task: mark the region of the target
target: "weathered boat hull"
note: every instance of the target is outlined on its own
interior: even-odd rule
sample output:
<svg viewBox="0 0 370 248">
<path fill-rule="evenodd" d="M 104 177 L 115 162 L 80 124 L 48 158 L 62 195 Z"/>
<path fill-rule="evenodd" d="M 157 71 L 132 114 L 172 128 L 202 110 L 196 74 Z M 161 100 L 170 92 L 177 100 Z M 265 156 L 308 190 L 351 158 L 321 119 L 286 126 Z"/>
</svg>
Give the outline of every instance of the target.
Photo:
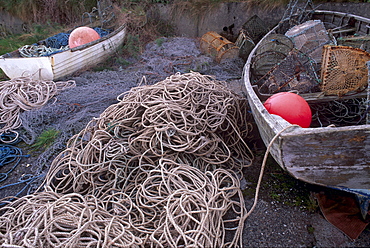
<svg viewBox="0 0 370 248">
<path fill-rule="evenodd" d="M 250 106 L 260 134 L 263 141 L 266 146 L 271 146 L 270 152 L 279 165 L 297 179 L 310 183 L 337 188 L 364 189 L 370 193 L 370 125 L 363 125 L 339 127 L 302 128 L 297 126 L 293 126 L 280 117 L 276 115 L 269 114 L 265 107 L 253 88 L 251 80 L 251 69 L 252 59 L 259 44 L 251 51 L 244 68 L 244 81 Z M 370 19 L 362 18 L 353 15 L 343 14 L 338 12 L 322 11 L 317 11 L 313 14 L 316 17 L 333 15 L 331 20 L 336 20 L 341 21 L 339 17 L 345 18 L 356 17 L 361 23 L 355 28 L 368 35 L 370 27 Z M 278 136 L 274 143 L 270 144 L 271 140 L 276 136 Z M 276 31 L 273 28 L 265 37 Z"/>
<path fill-rule="evenodd" d="M 0 67 L 9 78 L 12 78 L 24 76 L 31 76 L 37 80 L 56 80 L 73 73 L 82 69 L 88 68 L 104 61 L 115 52 L 119 46 L 123 44 L 126 33 L 126 27 L 122 26 L 110 34 L 100 39 L 81 46 L 48 56 L 42 57 L 18 58 L 20 57 L 12 58 L 10 57 L 0 58 Z"/>
</svg>

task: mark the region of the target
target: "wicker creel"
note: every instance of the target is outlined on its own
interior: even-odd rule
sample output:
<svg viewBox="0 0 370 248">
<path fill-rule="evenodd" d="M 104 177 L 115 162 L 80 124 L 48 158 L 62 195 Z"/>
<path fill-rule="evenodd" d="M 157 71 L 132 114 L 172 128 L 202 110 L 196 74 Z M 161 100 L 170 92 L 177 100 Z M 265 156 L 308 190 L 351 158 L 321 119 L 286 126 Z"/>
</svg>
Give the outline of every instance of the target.
<svg viewBox="0 0 370 248">
<path fill-rule="evenodd" d="M 236 45 L 219 34 L 213 31 L 211 31 L 206 33 L 201 37 L 200 44 L 201 51 L 206 54 L 208 54 L 215 58 L 216 61 L 220 63 L 224 61 L 226 59 L 233 59 L 238 57 L 239 49 Z"/>
<path fill-rule="evenodd" d="M 326 45 L 323 49 L 321 76 L 321 80 L 320 89 L 327 95 L 337 95 L 341 96 L 346 94 L 349 92 L 357 92 L 365 89 L 368 85 L 368 72 L 366 62 L 370 60 L 370 54 L 362 49 L 344 46 L 334 46 Z"/>
</svg>

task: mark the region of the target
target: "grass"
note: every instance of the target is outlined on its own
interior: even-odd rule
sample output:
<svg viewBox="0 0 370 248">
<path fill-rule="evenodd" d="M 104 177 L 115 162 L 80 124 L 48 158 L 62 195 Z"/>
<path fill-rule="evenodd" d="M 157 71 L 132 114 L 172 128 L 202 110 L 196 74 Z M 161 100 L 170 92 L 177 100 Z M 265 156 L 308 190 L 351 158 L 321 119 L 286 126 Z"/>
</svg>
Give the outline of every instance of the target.
<svg viewBox="0 0 370 248">
<path fill-rule="evenodd" d="M 42 132 L 38 138 L 36 139 L 35 143 L 30 146 L 30 147 L 32 151 L 38 151 L 45 150 L 53 144 L 58 136 L 60 132 L 60 131 L 54 129 L 50 129 Z"/>
</svg>

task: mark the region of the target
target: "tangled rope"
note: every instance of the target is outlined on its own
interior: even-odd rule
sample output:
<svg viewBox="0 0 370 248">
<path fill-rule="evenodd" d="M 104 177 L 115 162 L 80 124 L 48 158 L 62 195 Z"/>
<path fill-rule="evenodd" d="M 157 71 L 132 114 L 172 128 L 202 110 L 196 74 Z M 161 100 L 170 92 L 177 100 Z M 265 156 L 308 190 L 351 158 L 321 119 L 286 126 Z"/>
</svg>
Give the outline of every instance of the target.
<svg viewBox="0 0 370 248">
<path fill-rule="evenodd" d="M 55 53 L 61 52 L 66 50 L 70 48 L 68 46 L 57 48 L 48 47 L 44 45 L 25 45 L 18 49 L 18 50 L 21 56 L 24 57 L 36 57 L 47 56 L 51 55 Z"/>
<path fill-rule="evenodd" d="M 74 81 L 60 82 L 34 80 L 28 77 L 19 77 L 6 81 L 2 81 L 0 85 L 0 134 L 19 128 L 22 124 L 19 115 L 22 111 L 27 111 L 33 109 L 42 107 L 47 101 L 53 97 L 59 92 L 68 88 L 76 86 L 75 85 Z"/>
<path fill-rule="evenodd" d="M 108 107 L 98 118 L 94 119 L 79 133 L 70 139 L 65 150 L 55 158 L 46 177 L 45 190 L 10 203 L 0 219 L 0 239 L 4 244 L 33 247 L 105 247 L 109 245 L 120 247 L 231 247 L 242 246 L 241 233 L 247 212 L 239 183 L 243 169 L 252 163 L 253 155 L 244 140 L 250 131 L 246 101 L 230 91 L 221 83 L 208 76 L 193 72 L 185 74 L 175 74 L 154 85 L 137 87 L 118 97 L 119 102 Z"/>
</svg>

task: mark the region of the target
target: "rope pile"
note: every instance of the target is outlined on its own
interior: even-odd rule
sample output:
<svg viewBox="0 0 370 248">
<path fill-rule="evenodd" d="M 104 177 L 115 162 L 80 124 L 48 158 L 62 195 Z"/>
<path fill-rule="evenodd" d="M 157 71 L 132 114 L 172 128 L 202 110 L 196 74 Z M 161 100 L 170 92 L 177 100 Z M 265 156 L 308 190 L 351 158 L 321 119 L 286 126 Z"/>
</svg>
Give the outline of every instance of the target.
<svg viewBox="0 0 370 248">
<path fill-rule="evenodd" d="M 247 110 L 247 101 L 228 90 L 222 83 L 210 77 L 192 72 L 184 74 L 175 74 L 154 85 L 136 87 L 118 97 L 119 102 L 108 107 L 100 116 L 89 122 L 85 129 L 70 139 L 65 150 L 54 159 L 45 181 L 45 191 L 21 198 L 5 207 L 0 222 L 0 241 L 7 245 L 46 247 L 106 247 L 110 245 L 120 247 L 236 247 L 242 244 L 241 234 L 247 213 L 239 183 L 243 168 L 252 164 L 253 155 L 244 141 L 250 132 Z"/>
<path fill-rule="evenodd" d="M 19 114 L 23 111 L 28 111 L 37 108 L 39 108 L 46 104 L 48 100 L 55 96 L 59 92 L 65 89 L 76 86 L 73 81 L 61 82 L 34 80 L 28 77 L 19 77 L 6 81 L 2 81 L 0 85 L 0 134 L 19 128 L 22 123 Z"/>
</svg>

